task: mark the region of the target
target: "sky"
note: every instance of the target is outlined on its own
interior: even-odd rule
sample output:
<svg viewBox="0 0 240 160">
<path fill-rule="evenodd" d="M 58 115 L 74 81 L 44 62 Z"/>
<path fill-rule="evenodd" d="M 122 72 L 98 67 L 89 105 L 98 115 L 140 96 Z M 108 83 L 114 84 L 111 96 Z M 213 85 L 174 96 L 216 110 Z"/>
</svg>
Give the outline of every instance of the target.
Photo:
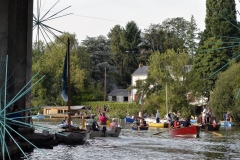
<svg viewBox="0 0 240 160">
<path fill-rule="evenodd" d="M 106 36 L 115 25 L 119 25 L 125 28 L 126 24 L 131 21 L 135 21 L 138 27 L 143 31 L 148 28 L 152 24 L 161 24 L 165 20 L 169 18 L 183 17 L 185 20 L 190 21 L 191 15 L 193 15 L 196 21 L 197 26 L 202 32 L 205 28 L 205 22 L 206 8 L 205 6 L 206 0 L 60 0 L 58 3 L 58 0 L 39 0 L 41 3 L 40 17 L 46 13 L 55 3 L 57 3 L 51 10 L 46 17 L 48 17 L 56 13 L 69 6 L 70 7 L 57 15 L 60 15 L 72 13 L 73 14 L 63 17 L 44 22 L 44 24 L 56 29 L 64 32 L 75 33 L 79 43 L 87 37 L 96 37 L 101 35 Z M 37 0 L 34 0 L 34 14 L 37 15 Z M 33 39 L 36 39 L 37 34 L 36 29 L 33 32 Z M 60 33 L 54 32 L 58 35 Z M 39 38 L 43 40 L 42 36 Z"/>
</svg>

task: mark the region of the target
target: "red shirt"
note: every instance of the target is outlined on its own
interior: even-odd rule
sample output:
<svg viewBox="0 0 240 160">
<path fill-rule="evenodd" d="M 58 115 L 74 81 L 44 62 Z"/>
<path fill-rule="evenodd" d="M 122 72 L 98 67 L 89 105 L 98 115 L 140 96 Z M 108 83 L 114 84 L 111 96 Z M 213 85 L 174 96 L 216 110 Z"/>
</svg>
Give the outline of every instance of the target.
<svg viewBox="0 0 240 160">
<path fill-rule="evenodd" d="M 175 128 L 179 126 L 179 122 L 178 121 L 174 121 L 174 126 Z"/>
<path fill-rule="evenodd" d="M 99 118 L 99 122 L 102 123 L 106 123 L 107 121 L 107 117 L 104 116 L 100 116 Z"/>
</svg>

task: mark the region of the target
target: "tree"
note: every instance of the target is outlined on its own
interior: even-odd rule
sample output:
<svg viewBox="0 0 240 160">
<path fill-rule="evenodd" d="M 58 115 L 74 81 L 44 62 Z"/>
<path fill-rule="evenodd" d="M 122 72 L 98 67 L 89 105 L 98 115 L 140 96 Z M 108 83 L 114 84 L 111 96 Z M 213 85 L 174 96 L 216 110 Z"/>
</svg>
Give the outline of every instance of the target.
<svg viewBox="0 0 240 160">
<path fill-rule="evenodd" d="M 32 70 L 34 76 L 40 70 L 40 76 L 45 75 L 45 78 L 38 83 L 33 89 L 32 93 L 32 106 L 53 105 L 62 105 L 66 104 L 62 99 L 60 94 L 62 87 L 62 79 L 61 81 L 63 70 L 63 64 L 66 52 L 66 46 L 63 42 L 55 41 L 54 44 L 49 44 L 49 48 L 46 46 L 44 53 L 33 63 Z M 85 77 L 84 70 L 81 69 L 79 65 L 80 64 L 79 60 L 76 55 L 77 44 L 76 43 L 75 35 L 72 35 L 67 33 L 60 36 L 60 37 L 65 43 L 69 37 L 70 41 L 71 51 L 70 57 L 71 67 L 70 73 L 71 73 L 71 99 L 80 92 L 77 91 L 83 90 L 84 86 L 84 81 Z M 76 104 L 76 102 L 72 101 L 72 105 Z"/>
<path fill-rule="evenodd" d="M 234 121 L 239 121 L 240 119 L 240 107 L 239 109 L 240 101 L 240 96 L 237 96 L 240 88 L 240 71 L 239 73 L 240 67 L 240 63 L 233 63 L 229 68 L 229 69 L 219 75 L 219 79 L 217 80 L 216 85 L 211 96 L 210 102 L 210 106 L 212 109 L 215 116 L 220 120 L 222 119 L 222 115 L 228 111 L 232 112 L 231 113 L 234 117 Z"/>
<path fill-rule="evenodd" d="M 107 73 L 107 90 L 108 92 L 112 90 L 114 86 L 115 82 L 115 77 L 114 79 L 113 75 L 115 72 L 116 68 L 112 60 L 112 57 L 110 53 L 109 52 L 110 48 L 109 47 L 109 41 L 103 36 L 99 36 L 95 38 L 93 37 L 87 37 L 87 39 L 82 42 L 82 44 L 86 49 L 86 50 L 90 55 L 90 60 L 92 71 L 91 76 L 92 80 L 91 81 L 95 83 L 99 83 L 103 85 L 101 86 L 104 86 L 104 75 L 105 69 L 106 67 Z"/>
<path fill-rule="evenodd" d="M 200 83 L 196 83 L 195 82 L 196 86 L 191 86 L 194 88 L 198 88 L 198 92 L 202 93 L 201 94 L 209 99 L 210 95 L 210 91 L 212 91 L 214 87 L 218 72 L 221 70 L 222 66 L 224 66 L 227 62 L 228 56 L 220 50 L 218 48 L 222 45 L 222 41 L 213 37 L 208 39 L 209 40 L 204 42 L 204 43 L 205 44 L 200 47 L 199 52 L 196 56 L 194 60 L 194 63 L 192 72 L 193 72 L 195 76 L 195 80 L 199 82 L 199 78 L 201 79 Z"/>
</svg>

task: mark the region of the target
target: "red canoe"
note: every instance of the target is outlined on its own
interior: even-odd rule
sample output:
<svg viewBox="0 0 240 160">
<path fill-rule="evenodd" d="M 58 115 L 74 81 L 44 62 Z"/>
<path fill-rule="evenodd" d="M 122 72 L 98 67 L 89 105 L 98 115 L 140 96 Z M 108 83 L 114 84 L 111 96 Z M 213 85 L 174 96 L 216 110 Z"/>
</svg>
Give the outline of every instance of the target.
<svg viewBox="0 0 240 160">
<path fill-rule="evenodd" d="M 186 127 L 171 129 L 170 128 L 169 133 L 171 136 L 184 137 L 199 137 L 200 129 L 200 127 L 198 126 L 188 126 L 190 127 Z"/>
</svg>

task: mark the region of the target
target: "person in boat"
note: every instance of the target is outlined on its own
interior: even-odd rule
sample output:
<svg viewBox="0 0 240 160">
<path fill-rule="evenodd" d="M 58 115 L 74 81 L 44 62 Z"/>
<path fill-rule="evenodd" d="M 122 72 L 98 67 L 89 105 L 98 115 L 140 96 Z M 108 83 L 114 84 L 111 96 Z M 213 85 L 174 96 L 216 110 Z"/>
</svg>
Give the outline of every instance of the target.
<svg viewBox="0 0 240 160">
<path fill-rule="evenodd" d="M 183 123 L 183 127 L 187 127 L 191 126 L 190 119 L 186 118 L 185 117 L 185 121 Z"/>
<path fill-rule="evenodd" d="M 203 106 L 202 117 L 202 123 L 205 124 L 206 122 L 206 118 L 205 120 L 206 116 L 206 108 L 207 107 Z"/>
<path fill-rule="evenodd" d="M 127 114 L 126 118 L 131 118 L 129 114 Z"/>
<path fill-rule="evenodd" d="M 65 118 L 62 120 L 62 124 L 67 124 L 67 117 L 63 117 Z"/>
<path fill-rule="evenodd" d="M 179 110 L 178 109 L 176 117 L 177 116 L 180 120 L 180 115 L 181 115 Z"/>
<path fill-rule="evenodd" d="M 99 121 L 100 125 L 107 125 L 107 120 L 108 120 L 104 112 L 103 112 L 101 116 L 99 117 Z"/>
<path fill-rule="evenodd" d="M 136 116 L 132 115 L 131 119 L 135 119 L 135 117 Z"/>
<path fill-rule="evenodd" d="M 148 125 L 143 117 L 141 120 L 140 118 L 140 125 L 138 126 L 139 128 L 144 127 L 148 127 Z"/>
<path fill-rule="evenodd" d="M 180 128 L 180 124 L 179 119 L 177 116 L 176 119 L 174 122 L 174 128 Z"/>
<path fill-rule="evenodd" d="M 99 125 L 98 124 L 94 119 L 92 125 L 92 130 L 95 131 L 99 131 L 100 129 Z"/>
<path fill-rule="evenodd" d="M 115 131 L 116 128 L 118 124 L 117 123 L 115 118 L 113 118 L 111 124 L 110 125 L 110 129 L 111 131 Z"/>
<path fill-rule="evenodd" d="M 143 111 L 139 110 L 139 115 L 138 115 L 141 119 L 142 117 L 142 112 Z"/>
<path fill-rule="evenodd" d="M 160 121 L 160 115 L 159 110 L 157 110 L 156 117 L 156 123 L 159 123 Z"/>
</svg>

